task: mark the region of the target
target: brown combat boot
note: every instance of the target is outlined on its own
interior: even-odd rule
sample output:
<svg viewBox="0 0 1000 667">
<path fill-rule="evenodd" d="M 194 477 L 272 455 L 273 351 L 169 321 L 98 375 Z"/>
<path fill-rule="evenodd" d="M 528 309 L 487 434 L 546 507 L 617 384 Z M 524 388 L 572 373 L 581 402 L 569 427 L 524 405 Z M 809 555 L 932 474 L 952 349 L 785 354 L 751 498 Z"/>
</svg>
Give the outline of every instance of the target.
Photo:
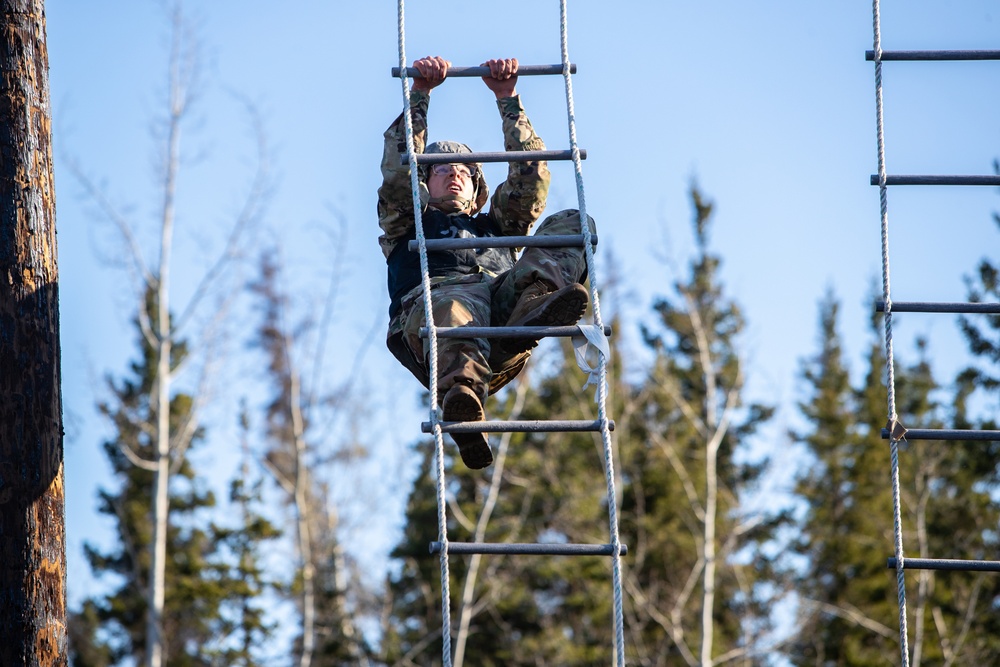
<svg viewBox="0 0 1000 667">
<path fill-rule="evenodd" d="M 464 384 L 456 384 L 449 389 L 442 400 L 443 421 L 453 422 L 482 421 L 484 417 L 484 412 L 481 401 L 474 391 Z M 493 462 L 493 456 L 485 434 L 478 432 L 473 433 L 451 433 L 450 435 L 458 446 L 461 457 L 466 466 L 472 469 L 484 469 Z"/>
<path fill-rule="evenodd" d="M 515 306 L 506 326 L 566 326 L 575 325 L 584 314 L 589 303 L 589 293 L 580 283 L 574 283 L 555 291 L 544 293 L 531 292 L 526 290 Z M 537 346 L 538 338 L 501 338 L 496 343 L 503 353 L 510 355 L 524 352 Z"/>
</svg>

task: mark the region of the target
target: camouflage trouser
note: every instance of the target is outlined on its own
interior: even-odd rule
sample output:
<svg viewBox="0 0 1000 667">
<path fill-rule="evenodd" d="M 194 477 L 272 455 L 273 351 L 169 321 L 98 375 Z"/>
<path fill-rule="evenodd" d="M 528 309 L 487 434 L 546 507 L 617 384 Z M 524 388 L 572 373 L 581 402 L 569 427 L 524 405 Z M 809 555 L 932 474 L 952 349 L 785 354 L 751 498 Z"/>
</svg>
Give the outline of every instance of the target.
<svg viewBox="0 0 1000 667">
<path fill-rule="evenodd" d="M 583 248 L 552 248 L 528 247 L 509 271 L 496 277 L 481 273 L 445 279 L 432 285 L 433 316 L 437 327 L 480 326 L 505 326 L 522 292 L 538 283 L 545 285 L 544 291 L 552 291 L 586 279 L 586 260 Z M 511 355 L 491 351 L 490 340 L 482 338 L 470 339 L 438 338 L 438 383 L 439 401 L 450 387 L 457 383 L 467 384 L 484 400 L 505 385 L 519 373 L 530 356 L 530 351 Z M 419 328 L 426 326 L 422 286 L 417 286 L 403 297 L 400 310 L 390 323 L 387 344 L 394 355 L 425 387 L 429 387 L 429 339 L 419 337 Z M 578 210 L 565 210 L 547 217 L 537 228 L 534 236 L 581 234 L 580 219 Z M 591 217 L 589 223 L 592 234 L 597 232 Z"/>
</svg>

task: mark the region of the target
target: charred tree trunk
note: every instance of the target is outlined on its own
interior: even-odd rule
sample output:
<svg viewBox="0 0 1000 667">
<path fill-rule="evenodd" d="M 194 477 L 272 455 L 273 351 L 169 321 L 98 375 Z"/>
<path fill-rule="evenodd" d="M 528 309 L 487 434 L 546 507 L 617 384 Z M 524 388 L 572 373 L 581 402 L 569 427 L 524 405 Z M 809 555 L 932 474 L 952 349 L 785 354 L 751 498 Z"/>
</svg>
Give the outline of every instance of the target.
<svg viewBox="0 0 1000 667">
<path fill-rule="evenodd" d="M 0 664 L 13 667 L 44 667 L 66 664 L 66 625 L 63 459 L 54 191 L 53 187 L 47 53 L 43 0 L 0 0 L 0 187 Z"/>
</svg>

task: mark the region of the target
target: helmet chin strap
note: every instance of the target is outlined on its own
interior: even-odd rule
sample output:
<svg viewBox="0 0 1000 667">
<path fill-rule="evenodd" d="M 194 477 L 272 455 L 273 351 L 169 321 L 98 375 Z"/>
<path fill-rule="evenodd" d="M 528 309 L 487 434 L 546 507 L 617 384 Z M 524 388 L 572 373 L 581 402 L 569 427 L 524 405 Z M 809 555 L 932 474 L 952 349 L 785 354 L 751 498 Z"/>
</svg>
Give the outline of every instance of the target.
<svg viewBox="0 0 1000 667">
<path fill-rule="evenodd" d="M 429 201 L 429 205 L 445 213 L 459 213 L 472 211 L 473 201 L 457 195 L 446 195 L 442 197 L 432 197 Z"/>
</svg>

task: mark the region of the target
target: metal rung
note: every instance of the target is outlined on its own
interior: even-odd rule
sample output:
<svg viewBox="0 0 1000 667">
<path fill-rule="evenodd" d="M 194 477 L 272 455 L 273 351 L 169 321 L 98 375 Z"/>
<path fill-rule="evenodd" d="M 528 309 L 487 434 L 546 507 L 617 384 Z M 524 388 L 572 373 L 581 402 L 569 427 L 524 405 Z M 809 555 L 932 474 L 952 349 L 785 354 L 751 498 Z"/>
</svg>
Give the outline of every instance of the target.
<svg viewBox="0 0 1000 667">
<path fill-rule="evenodd" d="M 893 51 L 882 51 L 881 61 L 967 61 L 1000 60 L 1000 51 L 996 50 L 897 50 Z M 866 50 L 865 55 L 866 61 L 875 61 L 875 50 Z"/>
<path fill-rule="evenodd" d="M 941 185 L 1000 186 L 1000 175 L 887 175 L 886 180 L 886 185 Z M 870 175 L 870 185 L 879 185 L 878 175 Z"/>
<path fill-rule="evenodd" d="M 515 327 L 474 327 L 470 326 L 454 327 L 441 327 L 436 329 L 438 338 L 529 338 L 558 337 L 571 337 L 583 335 L 578 325 L 570 326 L 532 327 L 525 326 Z M 418 335 L 422 338 L 428 337 L 427 327 L 421 327 Z M 611 336 L 611 327 L 605 324 L 604 331 L 606 336 Z"/>
<path fill-rule="evenodd" d="M 979 313 L 1000 314 L 1000 303 L 945 302 L 894 302 L 892 304 L 892 312 L 935 313 L 945 313 L 968 314 Z M 885 301 L 879 300 L 875 302 L 875 312 L 885 312 Z"/>
<path fill-rule="evenodd" d="M 580 544 L 513 543 L 473 543 L 449 542 L 447 548 L 448 554 L 482 554 L 535 555 L 595 556 L 613 556 L 613 547 L 609 544 L 592 545 Z M 442 549 L 442 543 L 436 541 L 429 544 L 430 553 L 440 553 Z M 619 544 L 619 554 L 623 556 L 628 554 L 627 545 Z"/>
<path fill-rule="evenodd" d="M 434 164 L 520 162 L 555 160 L 573 160 L 572 150 L 544 150 L 542 151 L 510 151 L 488 152 L 450 153 L 421 153 L 416 155 L 416 164 Z M 404 154 L 400 154 L 400 165 L 408 165 L 408 157 Z M 578 154 L 581 160 L 586 159 L 588 151 L 581 149 Z"/>
<path fill-rule="evenodd" d="M 988 572 L 1000 572 L 1000 561 L 942 559 L 904 558 L 903 565 L 904 570 L 909 569 Z M 890 557 L 887 561 L 887 569 L 895 569 L 897 561 L 896 557 Z"/>
<path fill-rule="evenodd" d="M 454 238 L 426 240 L 425 243 L 428 250 L 446 250 L 496 248 L 547 247 L 584 247 L 584 238 L 582 234 L 574 235 L 505 236 L 465 238 Z M 408 243 L 408 250 L 415 251 L 419 249 L 419 242 L 411 239 Z M 591 235 L 591 245 L 597 245 L 598 241 L 597 235 Z"/>
<path fill-rule="evenodd" d="M 563 75 L 563 64 L 555 64 L 551 65 L 518 65 L 517 76 L 550 75 Z M 482 66 L 453 66 L 448 68 L 447 77 L 481 77 L 490 75 L 490 67 Z M 408 67 L 404 69 L 408 78 L 422 78 L 416 68 Z M 400 78 L 400 67 L 391 67 L 391 77 Z M 570 73 L 574 75 L 577 71 L 576 63 L 570 63 Z"/>
<path fill-rule="evenodd" d="M 1000 430 L 959 430 L 937 429 L 908 429 L 905 433 L 904 440 L 969 441 L 1000 441 Z M 888 429 L 882 428 L 881 433 L 882 439 L 890 439 L 890 433 Z"/>
<path fill-rule="evenodd" d="M 551 420 L 547 421 L 535 420 L 513 421 L 497 421 L 440 422 L 442 433 L 479 433 L 492 432 L 499 433 L 503 432 L 520 433 L 547 432 L 596 432 L 601 430 L 602 425 L 600 420 Z M 421 429 L 423 433 L 430 433 L 434 430 L 431 422 L 422 422 Z M 614 420 L 608 420 L 608 427 L 611 432 L 616 428 Z"/>
</svg>

